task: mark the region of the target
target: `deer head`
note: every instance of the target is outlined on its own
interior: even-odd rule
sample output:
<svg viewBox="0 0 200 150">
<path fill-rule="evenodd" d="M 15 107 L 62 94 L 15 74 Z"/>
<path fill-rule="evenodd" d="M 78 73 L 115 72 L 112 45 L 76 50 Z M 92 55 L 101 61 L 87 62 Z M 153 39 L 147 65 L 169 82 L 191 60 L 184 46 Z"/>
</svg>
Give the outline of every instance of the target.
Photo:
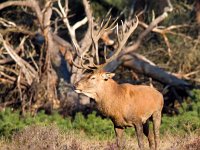
<svg viewBox="0 0 200 150">
<path fill-rule="evenodd" d="M 100 62 L 97 58 L 96 62 L 93 57 L 88 57 L 87 52 L 88 51 L 84 51 L 81 56 L 81 65 L 77 67 L 88 70 L 93 70 L 93 72 L 88 75 L 86 75 L 77 82 L 75 84 L 75 91 L 78 93 L 86 94 L 85 95 L 94 99 L 97 99 L 98 94 L 102 92 L 101 90 L 106 88 L 104 87 L 109 86 L 110 86 L 113 81 L 112 78 L 115 74 L 114 73 L 106 72 L 104 71 L 104 67 L 109 63 L 118 57 L 119 54 L 130 36 L 136 28 L 138 24 L 138 18 L 136 17 L 137 18 L 129 23 L 124 24 L 120 30 L 119 29 L 118 24 L 114 27 L 117 31 L 117 39 L 118 45 L 112 56 L 111 55 L 108 59 L 106 56 L 106 52 L 104 52 L 104 55 L 105 63 L 101 64 L 97 64 Z M 100 37 L 104 32 L 112 29 L 114 25 L 114 23 L 109 23 L 110 19 L 110 17 L 108 21 L 104 24 L 106 25 L 101 25 L 101 29 L 96 32 L 97 34 L 96 36 L 92 36 L 93 46 L 97 57 L 98 51 L 98 41 Z M 83 61 L 87 60 L 87 64 Z M 90 32 L 94 34 L 94 31 Z M 109 26 L 107 25 L 112 24 Z"/>
<path fill-rule="evenodd" d="M 77 93 L 81 93 L 85 95 L 94 99 L 96 99 L 98 94 L 99 93 L 103 90 L 101 89 L 105 89 L 105 85 L 106 86 L 110 84 L 109 82 L 111 81 L 115 74 L 113 73 L 100 71 L 98 72 L 97 72 L 90 74 L 87 75 L 82 78 L 81 79 L 80 81 L 76 82 L 74 86 Z"/>
</svg>

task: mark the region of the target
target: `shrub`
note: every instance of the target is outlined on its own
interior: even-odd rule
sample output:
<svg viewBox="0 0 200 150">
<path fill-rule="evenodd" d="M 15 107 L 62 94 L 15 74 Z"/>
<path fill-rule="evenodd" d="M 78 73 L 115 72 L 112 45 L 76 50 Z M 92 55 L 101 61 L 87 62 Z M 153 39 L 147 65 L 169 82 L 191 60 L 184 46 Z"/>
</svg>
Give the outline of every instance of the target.
<svg viewBox="0 0 200 150">
<path fill-rule="evenodd" d="M 20 116 L 18 111 L 15 113 L 12 112 L 11 109 L 7 109 L 4 111 L 0 112 L 0 135 L 3 136 L 10 137 L 13 133 L 14 131 L 18 131 L 23 128 L 24 128 L 25 125 L 24 124 L 20 119 Z"/>
<path fill-rule="evenodd" d="M 180 109 L 180 114 L 176 116 L 170 117 L 166 115 L 164 115 L 162 119 L 161 131 L 163 134 L 166 130 L 171 132 L 175 134 L 180 133 L 178 134 L 183 134 L 187 133 L 194 132 L 199 129 L 200 129 L 200 90 L 193 90 L 191 93 L 192 96 L 183 103 L 183 107 L 181 108 Z"/>
<path fill-rule="evenodd" d="M 56 124 L 56 125 L 64 130 L 72 128 L 72 125 L 70 119 L 65 119 L 60 115 L 57 113 L 53 113 L 53 115 L 47 115 L 42 111 L 37 114 L 37 116 L 33 117 L 27 114 L 24 118 L 20 116 L 20 115 L 19 111 L 14 111 L 10 109 L 6 109 L 5 111 L 0 112 L 0 134 L 1 138 L 3 136 L 7 138 L 10 138 L 14 132 L 19 131 L 27 126 L 32 125 L 43 125 Z"/>
<path fill-rule="evenodd" d="M 89 114 L 87 118 L 83 118 L 85 117 L 80 113 L 77 114 L 75 118 L 75 119 L 72 124 L 74 129 L 83 130 L 86 134 L 90 136 L 97 137 L 99 139 L 104 139 L 113 138 L 114 136 L 113 124 L 112 123 L 110 119 L 102 119 L 102 118 L 98 116 L 97 118 L 96 113 L 96 112 L 91 113 L 93 114 Z"/>
</svg>

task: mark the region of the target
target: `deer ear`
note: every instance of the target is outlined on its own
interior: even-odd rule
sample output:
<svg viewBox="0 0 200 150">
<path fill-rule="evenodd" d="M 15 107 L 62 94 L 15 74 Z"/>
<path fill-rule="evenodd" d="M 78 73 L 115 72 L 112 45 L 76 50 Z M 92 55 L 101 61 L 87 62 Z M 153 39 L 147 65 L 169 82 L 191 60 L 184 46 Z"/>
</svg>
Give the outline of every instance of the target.
<svg viewBox="0 0 200 150">
<path fill-rule="evenodd" d="M 102 78 L 105 80 L 107 80 L 113 78 L 115 75 L 115 73 L 106 72 L 102 74 Z"/>
</svg>

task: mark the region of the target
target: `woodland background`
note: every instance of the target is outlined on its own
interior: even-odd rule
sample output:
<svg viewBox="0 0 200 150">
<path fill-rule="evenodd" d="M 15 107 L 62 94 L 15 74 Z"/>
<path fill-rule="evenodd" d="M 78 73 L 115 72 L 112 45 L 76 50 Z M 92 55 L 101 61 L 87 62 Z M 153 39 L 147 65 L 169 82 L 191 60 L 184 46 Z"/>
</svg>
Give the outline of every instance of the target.
<svg viewBox="0 0 200 150">
<path fill-rule="evenodd" d="M 1 149 L 69 149 L 115 149 L 114 135 L 111 122 L 96 110 L 94 101 L 82 95 L 76 94 L 73 90 L 73 85 L 86 70 L 76 68 L 75 63 L 80 65 L 80 56 L 88 47 L 87 56 L 92 58 L 97 56 L 93 50 L 88 48 L 92 45 L 91 28 L 98 32 L 102 20 L 108 21 L 110 16 L 113 23 L 118 16 L 117 22 L 121 28 L 123 22 L 128 22 L 138 16 L 140 24 L 128 40 L 120 56 L 105 69 L 116 73 L 115 80 L 120 83 L 128 82 L 134 84 L 144 84 L 154 86 L 164 95 L 165 103 L 161 128 L 163 149 L 198 149 L 200 141 L 200 92 L 199 88 L 200 78 L 200 37 L 199 33 L 200 19 L 200 0 L 173 0 L 169 1 L 157 0 L 146 1 L 142 0 L 93 0 L 89 1 L 83 0 L 45 0 L 9 1 L 3 0 L 0 4 L 0 122 Z M 116 31 L 114 30 L 100 36 L 98 42 L 98 54 L 100 63 L 104 63 L 104 49 L 107 48 L 107 56 L 112 55 L 116 47 Z M 126 149 L 137 148 L 136 140 L 132 138 L 134 133 L 132 129 L 128 129 L 126 134 L 127 142 Z M 83 63 L 88 66 L 88 60 Z M 93 18 L 94 24 L 90 23 Z"/>
</svg>

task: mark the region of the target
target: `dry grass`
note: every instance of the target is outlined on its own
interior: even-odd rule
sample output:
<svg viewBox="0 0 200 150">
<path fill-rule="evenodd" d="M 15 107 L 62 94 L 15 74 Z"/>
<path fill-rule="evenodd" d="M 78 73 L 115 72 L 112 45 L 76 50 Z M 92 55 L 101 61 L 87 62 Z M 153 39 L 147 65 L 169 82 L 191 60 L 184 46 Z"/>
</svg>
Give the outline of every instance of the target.
<svg viewBox="0 0 200 150">
<path fill-rule="evenodd" d="M 66 133 L 60 131 L 57 127 L 52 125 L 47 127 L 43 126 L 31 126 L 26 128 L 22 131 L 13 136 L 12 140 L 9 143 L 4 140 L 0 140 L 0 149 L 3 150 L 115 150 L 117 149 L 114 138 L 112 141 L 105 141 L 107 140 L 99 141 L 94 139 L 90 139 L 83 134 L 85 133 L 75 133 L 72 131 Z M 172 136 L 171 134 L 167 134 L 161 138 L 161 150 L 200 150 L 200 136 L 196 133 L 184 137 L 182 136 Z M 131 150 L 138 149 L 136 138 L 126 137 L 124 150 Z M 147 140 L 145 140 L 145 147 L 148 147 Z"/>
<path fill-rule="evenodd" d="M 191 133 L 190 135 L 180 136 L 176 135 L 178 136 L 167 135 L 167 137 L 163 138 L 162 141 L 162 146 L 163 150 L 200 150 L 200 136 L 199 132 L 195 133 Z"/>
</svg>

